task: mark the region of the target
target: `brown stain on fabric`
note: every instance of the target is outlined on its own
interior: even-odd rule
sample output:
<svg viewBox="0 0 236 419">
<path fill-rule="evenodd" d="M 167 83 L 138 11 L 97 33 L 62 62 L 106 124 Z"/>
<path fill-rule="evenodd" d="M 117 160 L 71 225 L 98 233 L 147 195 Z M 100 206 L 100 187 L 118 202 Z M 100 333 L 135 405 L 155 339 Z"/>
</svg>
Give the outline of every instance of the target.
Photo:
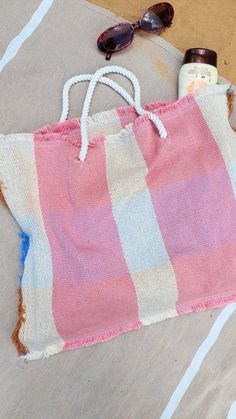
<svg viewBox="0 0 236 419">
<path fill-rule="evenodd" d="M 227 103 L 228 107 L 229 117 L 231 116 L 233 111 L 234 103 L 235 94 L 232 92 L 228 93 L 227 94 Z"/>
<path fill-rule="evenodd" d="M 3 193 L 4 185 L 2 181 L 0 181 L 0 205 L 1 203 L 4 207 L 8 208 L 8 205 L 7 204 Z"/>
<path fill-rule="evenodd" d="M 18 294 L 18 301 L 19 299 L 18 306 L 18 320 L 15 328 L 13 332 L 12 331 L 11 339 L 17 350 L 19 356 L 25 355 L 28 351 L 27 347 L 21 342 L 19 336 L 22 325 L 26 322 L 25 315 L 25 307 L 23 304 L 23 298 L 22 291 L 23 290 L 19 289 Z"/>
<path fill-rule="evenodd" d="M 235 93 L 231 92 L 229 93 L 227 93 L 227 99 L 228 113 L 229 119 L 232 114 L 234 107 L 234 105 Z M 236 127 L 232 127 L 232 128 L 236 133 Z"/>
<path fill-rule="evenodd" d="M 164 79 L 169 82 L 170 81 L 171 81 L 172 76 L 169 69 L 166 64 L 162 62 L 159 58 L 155 57 L 154 62 L 155 67 L 158 72 L 162 77 Z"/>
</svg>

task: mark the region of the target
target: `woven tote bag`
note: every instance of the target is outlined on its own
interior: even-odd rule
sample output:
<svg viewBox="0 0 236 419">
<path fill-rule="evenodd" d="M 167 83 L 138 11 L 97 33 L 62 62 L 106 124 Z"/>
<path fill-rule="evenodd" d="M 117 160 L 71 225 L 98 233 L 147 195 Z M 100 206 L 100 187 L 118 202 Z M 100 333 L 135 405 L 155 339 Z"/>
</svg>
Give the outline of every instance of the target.
<svg viewBox="0 0 236 419">
<path fill-rule="evenodd" d="M 168 103 L 155 102 L 142 107 L 139 83 L 135 76 L 123 67 L 109 66 L 98 70 L 94 75 L 73 76 L 64 86 L 62 115 L 59 123 L 48 125 L 32 133 L 0 135 L 0 177 L 2 198 L 20 227 L 22 273 L 20 277 L 18 320 L 12 339 L 20 355 L 29 360 L 38 359 L 60 352 L 105 341 L 122 333 L 172 317 L 236 301 L 236 134 L 229 124 L 227 98 L 229 85 L 215 85 Z M 124 97 L 128 106 L 88 116 L 93 93 L 98 82 L 108 85 Z M 90 81 L 81 118 L 67 120 L 69 105 L 68 97 L 71 85 L 84 80 Z M 110 78 L 104 77 L 107 73 L 119 73 L 131 80 L 134 87 L 134 99 Z"/>
</svg>

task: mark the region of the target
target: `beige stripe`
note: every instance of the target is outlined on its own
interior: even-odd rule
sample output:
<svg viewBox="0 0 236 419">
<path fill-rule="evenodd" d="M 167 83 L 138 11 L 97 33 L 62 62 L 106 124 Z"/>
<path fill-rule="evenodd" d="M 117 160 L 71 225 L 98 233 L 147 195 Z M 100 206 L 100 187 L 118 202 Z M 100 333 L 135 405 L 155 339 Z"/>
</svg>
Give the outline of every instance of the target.
<svg viewBox="0 0 236 419">
<path fill-rule="evenodd" d="M 113 213 L 121 240 L 123 250 L 126 260 L 136 291 L 138 303 L 139 317 L 143 324 L 150 324 L 166 318 L 176 316 L 176 303 L 178 295 L 174 271 L 171 264 L 167 262 L 169 259 L 162 238 L 145 178 L 148 171 L 131 126 L 129 126 L 117 135 L 108 135 L 105 142 L 106 156 L 106 165 L 108 184 L 113 206 Z M 131 211 L 135 213 L 126 215 L 123 211 Z M 138 203 L 140 197 L 142 204 Z M 132 199 L 134 203 L 130 205 Z M 133 233 L 134 238 L 130 237 Z"/>
<path fill-rule="evenodd" d="M 97 135 L 114 134 L 122 129 L 120 119 L 115 109 L 104 112 L 99 112 L 93 115 L 88 117 L 88 128 L 89 138 L 91 139 Z M 109 88 L 106 86 L 104 86 L 104 88 Z"/>
<path fill-rule="evenodd" d="M 137 196 L 147 190 L 147 185 L 145 179 L 148 171 L 144 160 L 133 133 L 132 129 L 129 125 L 127 128 L 122 130 L 119 134 L 106 137 L 105 146 L 106 144 L 107 168 L 107 174 L 109 186 L 113 204 L 126 201 L 136 197 Z"/>
<path fill-rule="evenodd" d="M 42 218 L 38 187 L 34 149 L 33 134 L 14 134 L 16 135 L 1 136 L 0 141 L 0 175 L 5 186 L 4 195 L 8 205 L 13 215 L 23 231 L 27 232 L 33 240 L 30 246 L 28 256 L 25 262 L 24 274 L 22 283 L 23 299 L 23 303 L 26 308 L 26 321 L 20 333 L 20 339 L 27 347 L 31 352 L 44 350 L 49 345 L 56 344 L 62 349 L 63 342 L 56 330 L 53 317 L 52 308 L 52 260 L 50 247 Z"/>
<path fill-rule="evenodd" d="M 160 268 L 153 268 L 146 272 L 134 273 L 132 275 L 138 299 L 139 317 L 144 325 L 149 325 L 165 319 L 177 316 L 177 313 L 175 307 L 178 296 L 177 293 L 175 276 L 171 263 L 163 266 Z"/>
<path fill-rule="evenodd" d="M 205 94 L 199 90 L 196 94 L 196 100 L 218 145 L 220 149 L 226 164 L 228 164 L 236 160 L 236 134 L 229 124 L 229 120 L 228 101 L 226 92 L 230 85 L 218 85 L 216 86 L 212 86 L 208 88 L 210 94 Z"/>
</svg>

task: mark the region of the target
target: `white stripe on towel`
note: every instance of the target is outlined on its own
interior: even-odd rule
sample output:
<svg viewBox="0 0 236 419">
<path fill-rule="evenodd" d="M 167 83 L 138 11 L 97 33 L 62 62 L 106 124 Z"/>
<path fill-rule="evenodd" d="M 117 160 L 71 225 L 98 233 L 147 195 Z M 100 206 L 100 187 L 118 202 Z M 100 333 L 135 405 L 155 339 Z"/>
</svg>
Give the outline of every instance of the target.
<svg viewBox="0 0 236 419">
<path fill-rule="evenodd" d="M 12 39 L 5 51 L 0 61 L 0 71 L 2 71 L 5 66 L 14 58 L 23 44 L 27 38 L 29 38 L 32 34 L 37 28 L 49 10 L 55 0 L 43 0 L 30 19 L 17 36 Z"/>
<path fill-rule="evenodd" d="M 159 419 L 170 419 L 173 415 L 181 401 L 191 384 L 194 378 L 197 374 L 205 358 L 217 340 L 223 328 L 229 319 L 236 309 L 236 303 L 226 306 L 214 323 L 207 337 L 203 342 L 194 356 L 191 363 L 187 369 L 184 375 L 180 381 L 169 401 L 165 409 Z M 233 417 L 230 418 L 233 419 Z"/>
<path fill-rule="evenodd" d="M 228 413 L 227 418 L 228 419 L 236 419 L 236 400 L 235 400 L 232 405 Z"/>
</svg>

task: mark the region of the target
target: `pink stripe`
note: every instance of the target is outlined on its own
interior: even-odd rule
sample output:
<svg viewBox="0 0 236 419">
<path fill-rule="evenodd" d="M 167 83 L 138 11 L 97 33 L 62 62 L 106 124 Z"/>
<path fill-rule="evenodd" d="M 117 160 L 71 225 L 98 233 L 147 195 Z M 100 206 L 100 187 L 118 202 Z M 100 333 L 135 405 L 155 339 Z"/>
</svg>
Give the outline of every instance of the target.
<svg viewBox="0 0 236 419">
<path fill-rule="evenodd" d="M 39 183 L 40 199 L 45 225 L 52 252 L 53 266 L 53 314 L 58 331 L 66 342 L 65 347 L 83 345 L 90 341 L 98 341 L 113 334 L 117 334 L 119 330 L 127 330 L 131 328 L 139 327 L 137 302 L 134 286 L 126 265 L 112 212 L 112 208 L 106 179 L 105 162 L 105 151 L 103 141 L 99 141 L 89 151 L 85 164 L 81 164 L 76 158 L 78 154 L 78 148 L 62 141 L 55 140 L 51 143 L 49 134 L 46 141 L 42 142 L 39 133 L 35 137 L 35 151 Z"/>
<path fill-rule="evenodd" d="M 175 112 L 160 115 L 162 120 L 167 129 L 168 137 L 165 141 L 161 140 L 153 124 L 148 120 L 141 123 L 138 120 L 134 127 L 139 144 L 147 164 L 149 171 L 147 179 L 150 186 L 154 184 L 157 188 L 183 179 L 187 179 L 202 173 L 216 169 L 224 164 L 223 160 L 216 143 L 209 130 L 198 106 L 192 97 L 192 105 L 189 97 Z"/>
<path fill-rule="evenodd" d="M 177 277 L 181 286 L 181 292 L 177 307 L 178 313 L 186 313 L 199 310 L 198 308 L 218 306 L 235 301 L 236 293 L 236 243 L 213 250 L 209 253 L 204 253 L 192 255 L 172 262 Z"/>
<path fill-rule="evenodd" d="M 167 251 L 175 272 L 179 296 L 178 306 L 189 306 L 196 300 L 207 301 L 207 297 L 227 291 L 235 294 L 236 286 L 236 269 L 234 243 L 236 236 L 236 207 L 228 174 L 219 149 L 196 103 L 192 100 L 192 106 L 182 106 L 181 111 L 168 115 L 161 115 L 169 135 L 166 142 L 162 141 L 150 121 L 134 124 L 135 134 L 149 170 L 146 180 L 149 188 L 157 218 Z M 230 274 L 224 276 L 226 266 Z"/>
<path fill-rule="evenodd" d="M 136 111 L 134 106 L 128 106 L 126 107 L 120 107 L 116 109 L 117 114 L 120 120 L 121 125 L 123 128 L 128 124 L 129 124 L 137 119 L 138 115 Z M 144 109 L 153 112 L 157 113 L 161 113 L 161 114 L 166 112 L 173 111 L 175 107 L 175 100 L 169 100 L 171 101 L 163 102 L 153 102 L 149 104 L 143 106 Z M 187 96 L 179 100 L 184 102 L 191 103 L 191 96 Z"/>
</svg>

